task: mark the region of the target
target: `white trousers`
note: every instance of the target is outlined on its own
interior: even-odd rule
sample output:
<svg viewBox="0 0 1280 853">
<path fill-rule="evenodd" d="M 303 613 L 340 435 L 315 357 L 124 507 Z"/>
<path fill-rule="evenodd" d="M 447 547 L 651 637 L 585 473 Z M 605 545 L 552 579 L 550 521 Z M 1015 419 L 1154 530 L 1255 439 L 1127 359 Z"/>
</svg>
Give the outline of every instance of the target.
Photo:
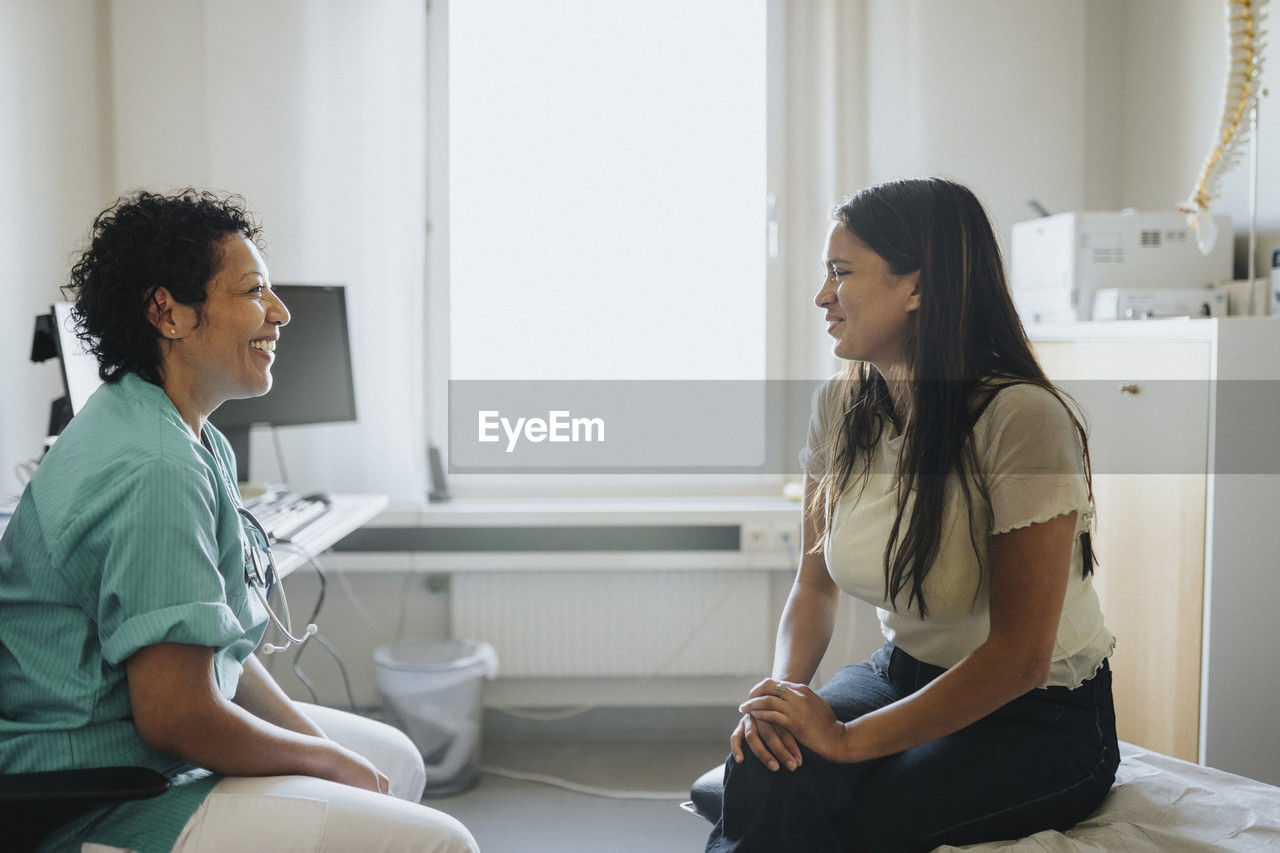
<svg viewBox="0 0 1280 853">
<path fill-rule="evenodd" d="M 426 779 L 422 757 L 410 739 L 393 727 L 346 712 L 302 703 L 300 707 L 331 739 L 364 756 L 389 778 L 391 797 L 312 777 L 298 776 L 258 777 L 227 777 L 220 781 L 190 818 L 173 847 L 174 853 L 256 853 L 348 853 L 352 851 L 394 853 L 474 853 L 479 849 L 470 832 L 456 819 L 419 803 Z"/>
</svg>

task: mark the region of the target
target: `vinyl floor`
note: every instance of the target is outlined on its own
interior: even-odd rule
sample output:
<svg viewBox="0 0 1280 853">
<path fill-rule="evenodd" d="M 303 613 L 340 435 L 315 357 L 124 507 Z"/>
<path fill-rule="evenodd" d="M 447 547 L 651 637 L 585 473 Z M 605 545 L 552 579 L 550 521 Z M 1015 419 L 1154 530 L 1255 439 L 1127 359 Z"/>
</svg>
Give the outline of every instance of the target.
<svg viewBox="0 0 1280 853">
<path fill-rule="evenodd" d="M 659 800 L 615 799 L 578 793 L 540 783 L 520 781 L 483 771 L 475 788 L 454 796 L 423 800 L 426 804 L 457 817 L 472 831 L 483 853 L 674 853 L 703 850 L 711 825 L 677 807 L 687 797 L 689 784 L 701 774 L 724 760 L 727 748 L 725 737 L 701 737 L 689 740 L 597 741 L 562 740 L 485 743 L 481 757 L 482 765 L 558 777 L 582 785 L 618 791 L 670 792 L 670 798 Z"/>
</svg>

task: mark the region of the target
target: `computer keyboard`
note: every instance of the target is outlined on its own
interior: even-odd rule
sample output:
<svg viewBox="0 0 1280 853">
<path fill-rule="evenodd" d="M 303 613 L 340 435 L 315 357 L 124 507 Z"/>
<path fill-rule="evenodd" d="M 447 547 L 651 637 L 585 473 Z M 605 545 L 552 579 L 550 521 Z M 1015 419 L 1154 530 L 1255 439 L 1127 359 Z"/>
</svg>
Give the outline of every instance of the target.
<svg viewBox="0 0 1280 853">
<path fill-rule="evenodd" d="M 329 510 L 329 505 L 326 501 L 308 499 L 287 491 L 270 492 L 247 507 L 263 526 L 273 541 L 285 541 L 291 538 Z"/>
</svg>

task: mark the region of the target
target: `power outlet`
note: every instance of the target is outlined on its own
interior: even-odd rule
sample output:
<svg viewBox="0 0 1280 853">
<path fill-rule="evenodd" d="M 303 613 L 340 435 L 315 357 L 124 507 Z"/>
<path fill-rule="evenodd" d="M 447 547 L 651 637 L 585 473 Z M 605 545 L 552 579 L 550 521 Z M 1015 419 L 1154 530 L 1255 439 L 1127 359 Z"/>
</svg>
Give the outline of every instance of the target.
<svg viewBox="0 0 1280 853">
<path fill-rule="evenodd" d="M 752 523 L 744 525 L 742 529 L 742 547 L 744 551 L 757 553 L 764 552 L 780 552 L 796 548 L 799 542 L 799 530 L 796 524 L 785 522 L 771 522 L 767 523 Z"/>
</svg>

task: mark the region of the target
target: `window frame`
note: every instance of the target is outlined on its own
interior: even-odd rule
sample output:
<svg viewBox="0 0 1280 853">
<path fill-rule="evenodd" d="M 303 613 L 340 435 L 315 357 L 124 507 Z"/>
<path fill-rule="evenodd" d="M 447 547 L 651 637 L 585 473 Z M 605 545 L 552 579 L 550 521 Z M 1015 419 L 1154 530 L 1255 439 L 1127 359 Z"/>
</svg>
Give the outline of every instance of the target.
<svg viewBox="0 0 1280 853">
<path fill-rule="evenodd" d="M 812 366 L 811 347 L 795 340 L 797 331 L 806 338 L 813 330 L 802 323 L 797 329 L 796 314 L 820 268 L 816 255 L 807 274 L 788 275 L 788 262 L 797 267 L 787 251 L 783 213 L 795 199 L 786 186 L 788 128 L 786 107 L 789 0 L 766 0 L 766 164 L 767 242 L 765 278 L 765 376 L 768 381 L 829 375 L 829 365 Z M 426 262 L 424 266 L 425 324 L 423 388 L 427 439 L 448 460 L 448 385 L 450 377 L 449 218 L 448 0 L 427 0 L 427 183 Z M 544 496 L 578 497 L 707 496 L 779 495 L 786 481 L 798 479 L 796 474 L 488 474 L 449 474 L 451 492 L 457 496 L 501 498 Z M 780 458 L 794 457 L 805 437 L 785 425 L 784 413 L 778 412 L 767 433 L 778 446 L 766 449 Z"/>
</svg>

